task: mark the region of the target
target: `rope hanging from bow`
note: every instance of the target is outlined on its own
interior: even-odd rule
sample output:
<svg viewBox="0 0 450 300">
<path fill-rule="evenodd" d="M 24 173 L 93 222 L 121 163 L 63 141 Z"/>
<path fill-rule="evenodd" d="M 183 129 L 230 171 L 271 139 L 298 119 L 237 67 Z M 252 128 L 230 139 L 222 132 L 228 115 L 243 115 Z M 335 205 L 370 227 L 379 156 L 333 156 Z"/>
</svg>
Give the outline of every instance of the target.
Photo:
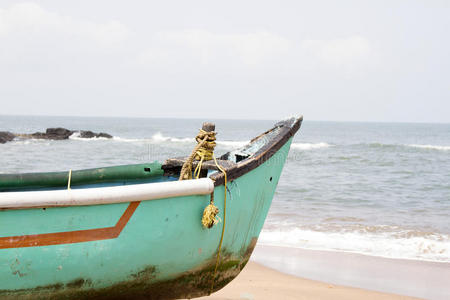
<svg viewBox="0 0 450 300">
<path fill-rule="evenodd" d="M 220 259 L 221 250 L 225 231 L 226 217 L 227 187 L 227 176 L 226 172 L 219 164 L 214 154 L 214 149 L 216 145 L 216 132 L 212 131 L 207 132 L 201 128 L 196 138 L 197 144 L 188 158 L 184 163 L 181 170 L 179 180 L 192 179 L 192 165 L 194 161 L 199 161 L 194 171 L 194 179 L 199 179 L 202 168 L 203 161 L 208 161 L 213 159 L 218 170 L 220 170 L 224 175 L 224 207 L 223 224 L 220 241 L 219 243 L 215 266 L 210 289 L 210 293 L 212 293 L 214 288 L 214 283 Z M 214 204 L 214 192 L 213 192 L 210 199 L 210 203 L 204 210 L 202 218 L 202 225 L 206 228 L 211 228 L 216 224 L 220 222 L 220 218 L 218 217 L 219 209 Z"/>
</svg>

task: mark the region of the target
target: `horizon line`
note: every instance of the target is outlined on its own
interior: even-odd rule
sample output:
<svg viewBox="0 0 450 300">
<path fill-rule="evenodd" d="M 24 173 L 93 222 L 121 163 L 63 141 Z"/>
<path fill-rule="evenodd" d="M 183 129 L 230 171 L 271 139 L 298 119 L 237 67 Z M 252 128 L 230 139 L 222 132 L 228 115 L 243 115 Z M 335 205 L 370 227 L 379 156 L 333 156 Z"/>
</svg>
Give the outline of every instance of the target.
<svg viewBox="0 0 450 300">
<path fill-rule="evenodd" d="M 201 120 L 201 117 L 184 117 L 162 116 L 99 116 L 61 115 L 56 115 L 34 114 L 8 114 L 0 113 L 0 117 L 47 117 L 62 118 L 66 117 L 81 118 L 107 118 L 138 119 L 178 119 L 197 120 Z M 435 122 L 427 121 L 376 121 L 370 120 L 366 121 L 358 120 L 335 120 L 307 119 L 303 118 L 303 121 L 320 122 L 347 123 L 383 123 L 406 124 L 450 124 L 450 121 L 446 122 L 434 121 Z M 237 118 L 215 117 L 210 117 L 206 119 L 226 120 L 247 121 L 277 121 L 296 116 L 291 115 L 291 116 L 279 118 L 246 118 Z M 297 115 L 301 117 L 301 114 Z"/>
</svg>

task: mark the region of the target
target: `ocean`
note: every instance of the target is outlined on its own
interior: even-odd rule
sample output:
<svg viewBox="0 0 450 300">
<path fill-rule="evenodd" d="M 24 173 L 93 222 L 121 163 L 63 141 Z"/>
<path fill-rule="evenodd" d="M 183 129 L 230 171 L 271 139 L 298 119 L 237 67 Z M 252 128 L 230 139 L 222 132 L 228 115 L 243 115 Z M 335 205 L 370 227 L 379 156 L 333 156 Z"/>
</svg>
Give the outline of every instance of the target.
<svg viewBox="0 0 450 300">
<path fill-rule="evenodd" d="M 450 262 L 450 124 L 385 123 L 331 122 L 310 121 L 306 118 L 294 140 L 258 244 L 299 248 L 351 252 L 373 256 L 442 262 Z M 276 121 L 119 118 L 50 117 L 24 116 L 0 116 L 0 131 L 9 131 L 17 133 L 30 133 L 44 130 L 48 127 L 61 127 L 99 132 L 107 132 L 115 137 L 110 140 L 101 138 L 81 139 L 75 134 L 65 141 L 33 140 L 18 140 L 0 145 L 0 173 L 59 171 L 165 160 L 170 157 L 188 155 L 195 144 L 194 138 L 203 121 L 212 121 L 216 123 L 218 143 L 215 153 L 221 154 L 240 146 L 272 126 Z"/>
</svg>

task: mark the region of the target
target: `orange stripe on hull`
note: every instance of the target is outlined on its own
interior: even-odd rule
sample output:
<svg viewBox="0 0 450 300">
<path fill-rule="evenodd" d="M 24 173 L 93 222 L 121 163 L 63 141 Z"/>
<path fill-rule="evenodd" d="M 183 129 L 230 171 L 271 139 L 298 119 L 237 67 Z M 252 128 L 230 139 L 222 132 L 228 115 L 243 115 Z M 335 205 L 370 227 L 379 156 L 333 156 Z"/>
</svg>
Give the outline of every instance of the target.
<svg viewBox="0 0 450 300">
<path fill-rule="evenodd" d="M 30 235 L 3 237 L 0 238 L 0 249 L 31 247 L 65 244 L 77 243 L 109 239 L 113 239 L 118 237 L 141 202 L 131 202 L 123 214 L 118 221 L 115 226 L 95 229 L 73 231 L 52 233 Z"/>
</svg>

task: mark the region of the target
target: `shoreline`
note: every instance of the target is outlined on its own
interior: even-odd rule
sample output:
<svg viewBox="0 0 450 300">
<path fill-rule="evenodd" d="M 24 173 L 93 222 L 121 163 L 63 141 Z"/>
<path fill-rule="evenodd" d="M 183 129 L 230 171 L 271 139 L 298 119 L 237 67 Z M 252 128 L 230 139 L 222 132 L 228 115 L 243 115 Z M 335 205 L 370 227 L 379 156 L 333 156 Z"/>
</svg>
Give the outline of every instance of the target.
<svg viewBox="0 0 450 300">
<path fill-rule="evenodd" d="M 199 299 L 221 300 L 242 299 L 251 300 L 288 299 L 335 299 L 340 300 L 355 299 L 430 299 L 434 300 L 449 299 L 450 293 L 450 287 L 447 282 L 450 277 L 450 263 L 378 257 L 352 253 L 322 250 L 311 250 L 278 246 L 258 245 L 255 249 L 248 264 L 236 278 L 222 289 L 211 295 Z"/>
<path fill-rule="evenodd" d="M 391 294 L 430 299 L 448 299 L 450 295 L 450 287 L 447 282 L 450 277 L 450 263 L 388 258 L 345 252 L 322 250 L 312 250 L 279 246 L 258 245 L 257 245 L 250 260 L 283 273 L 298 277 L 344 287 L 354 288 Z"/>
<path fill-rule="evenodd" d="M 314 280 L 306 279 L 280 272 L 274 269 L 265 266 L 251 260 L 242 271 L 235 279 L 222 289 L 209 296 L 201 297 L 195 299 L 214 300 L 272 300 L 270 299 L 299 300 L 315 299 L 324 300 L 356 300 L 360 299 L 375 300 L 406 300 L 421 299 L 412 297 L 374 291 L 363 289 L 332 284 Z"/>
</svg>

